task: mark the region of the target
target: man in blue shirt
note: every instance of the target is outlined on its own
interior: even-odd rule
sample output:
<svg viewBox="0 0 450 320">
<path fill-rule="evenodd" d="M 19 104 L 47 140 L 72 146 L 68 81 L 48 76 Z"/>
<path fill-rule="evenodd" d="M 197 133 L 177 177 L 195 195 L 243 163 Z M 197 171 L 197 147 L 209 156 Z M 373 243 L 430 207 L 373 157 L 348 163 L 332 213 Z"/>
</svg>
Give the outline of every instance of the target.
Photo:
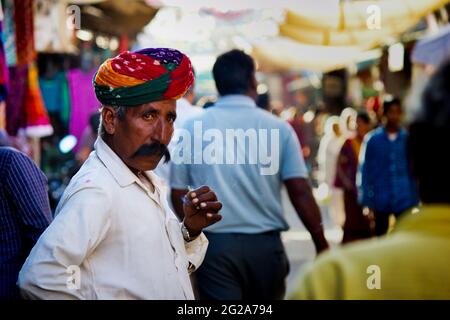
<svg viewBox="0 0 450 320">
<path fill-rule="evenodd" d="M 16 284 L 19 272 L 25 260 L 41 234 L 48 226 L 52 218 L 48 197 L 46 178 L 32 160 L 22 153 L 9 147 L 0 147 L 0 265 L 0 299 L 16 299 L 20 298 L 19 290 Z"/>
<path fill-rule="evenodd" d="M 221 222 L 207 228 L 205 233 L 210 244 L 202 267 L 196 272 L 200 299 L 283 299 L 285 291 L 285 279 L 289 270 L 289 265 L 279 233 L 289 228 L 284 216 L 281 200 L 281 187 L 285 184 L 292 202 L 299 216 L 312 236 L 317 252 L 329 248 L 322 228 L 320 212 L 307 179 L 307 172 L 298 141 L 293 130 L 288 124 L 255 105 L 256 91 L 255 67 L 253 59 L 241 51 L 233 50 L 218 57 L 213 69 L 213 75 L 221 98 L 210 108 L 200 115 L 188 121 L 179 133 L 178 147 L 172 155 L 173 162 L 171 176 L 172 200 L 177 213 L 182 219 L 182 199 L 190 187 L 195 187 L 206 184 L 215 190 L 223 205 Z M 208 199 L 199 199 L 199 205 Z"/>
<path fill-rule="evenodd" d="M 389 227 L 389 216 L 393 213 L 396 217 L 406 210 L 418 204 L 418 197 L 417 188 L 412 176 L 407 157 L 406 147 L 407 139 L 407 132 L 400 125 L 402 113 L 402 109 L 400 101 L 395 98 L 384 102 L 383 106 L 384 122 L 384 126 L 378 128 L 367 135 L 361 148 L 360 157 L 360 170 L 358 179 L 359 193 L 360 201 L 362 205 L 371 209 L 375 217 L 375 234 L 382 235 L 386 233 Z"/>
</svg>

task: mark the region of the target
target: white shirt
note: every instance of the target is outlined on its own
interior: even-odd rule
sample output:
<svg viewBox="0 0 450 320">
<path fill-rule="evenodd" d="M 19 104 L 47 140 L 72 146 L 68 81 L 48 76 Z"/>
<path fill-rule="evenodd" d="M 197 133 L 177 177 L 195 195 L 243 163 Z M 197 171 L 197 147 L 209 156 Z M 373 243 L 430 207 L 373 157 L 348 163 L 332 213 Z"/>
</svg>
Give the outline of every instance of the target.
<svg viewBox="0 0 450 320">
<path fill-rule="evenodd" d="M 205 110 L 197 106 L 193 106 L 188 100 L 184 98 L 180 98 L 177 102 L 176 109 L 177 114 L 177 118 L 174 124 L 175 128 L 182 128 L 185 122 L 190 119 L 201 114 Z"/>
<path fill-rule="evenodd" d="M 169 207 L 166 198 L 166 188 L 158 177 L 150 171 L 145 173 L 155 187 L 154 194 L 137 178 L 100 137 L 95 144 L 95 149 L 77 174 L 73 177 L 58 206 L 54 220 L 35 245 L 20 272 L 18 283 L 25 298 L 52 299 L 194 299 L 188 271 L 189 266 L 198 267 L 203 260 L 208 244 L 207 238 L 203 234 L 187 244 L 183 239 L 179 221 Z M 79 289 L 71 289 L 77 282 L 70 279 L 70 266 L 80 267 Z M 67 285 L 72 280 L 72 285 Z"/>
</svg>

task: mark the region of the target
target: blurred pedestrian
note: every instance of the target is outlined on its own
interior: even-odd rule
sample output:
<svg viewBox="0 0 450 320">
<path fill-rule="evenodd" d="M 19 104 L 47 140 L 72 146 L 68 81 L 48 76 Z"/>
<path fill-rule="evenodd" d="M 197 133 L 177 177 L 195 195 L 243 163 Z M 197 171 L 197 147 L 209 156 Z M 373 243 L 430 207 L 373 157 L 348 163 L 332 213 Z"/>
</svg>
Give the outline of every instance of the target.
<svg viewBox="0 0 450 320">
<path fill-rule="evenodd" d="M 415 214 L 404 214 L 393 232 L 382 238 L 363 241 L 346 246 L 323 255 L 302 270 L 298 284 L 291 298 L 298 299 L 332 299 L 381 300 L 392 299 L 397 300 L 450 299 L 450 274 L 447 269 L 450 264 L 450 189 L 447 184 L 450 179 L 450 154 L 442 143 L 442 138 L 450 135 L 450 60 L 432 76 L 421 97 L 421 107 L 410 126 L 407 146 L 409 159 L 412 164 L 413 175 L 418 182 L 420 198 L 423 204 Z"/>
<path fill-rule="evenodd" d="M 317 159 L 319 167 L 319 173 L 318 177 L 319 183 L 326 185 L 326 189 L 330 198 L 329 206 L 328 206 L 330 214 L 334 224 L 339 227 L 343 226 L 345 219 L 345 215 L 343 197 L 343 191 L 339 188 L 335 187 L 334 183 L 336 178 L 336 173 L 337 161 L 339 153 L 344 141 L 341 130 L 339 117 L 335 116 L 330 116 L 325 123 L 324 135 L 320 142 Z"/>
<path fill-rule="evenodd" d="M 24 154 L 12 148 L 6 147 L 0 147 L 0 237 L 0 245 L 0 299 L 20 299 L 19 289 L 16 285 L 20 269 L 35 243 L 52 219 L 48 196 L 47 180 L 45 176 L 32 160 Z"/>
<path fill-rule="evenodd" d="M 361 145 L 364 137 L 370 130 L 370 119 L 367 113 L 361 112 L 357 114 L 356 125 L 356 135 L 352 138 L 348 138 L 343 145 L 338 156 L 335 183 L 335 187 L 343 189 L 344 195 L 345 221 L 343 228 L 344 233 L 342 242 L 345 243 L 352 241 L 371 237 L 372 233 L 371 229 L 370 216 L 363 214 L 363 208 L 358 202 L 358 195 L 356 183 L 356 178 L 358 167 L 358 162 Z"/>
<path fill-rule="evenodd" d="M 375 218 L 375 233 L 379 236 L 388 232 L 390 215 L 393 214 L 397 217 L 406 210 L 418 204 L 417 186 L 412 177 L 410 167 L 407 158 L 406 150 L 407 132 L 401 126 L 402 108 L 400 100 L 394 97 L 383 102 L 384 125 L 369 133 L 364 140 L 360 155 L 360 169 L 359 190 L 360 204 L 372 210 Z"/>
<path fill-rule="evenodd" d="M 310 142 L 312 136 L 309 131 L 303 118 L 303 114 L 301 112 L 298 108 L 294 108 L 294 110 L 292 118 L 286 121 L 291 125 L 294 130 L 299 141 L 302 149 L 302 156 L 305 160 L 306 163 L 311 153 Z"/>
<path fill-rule="evenodd" d="M 357 111 L 353 108 L 352 107 L 348 107 L 343 110 L 342 111 L 339 118 L 340 124 L 340 128 L 344 139 L 350 138 L 354 136 L 356 124 Z"/>
<path fill-rule="evenodd" d="M 239 143 L 237 149 L 220 143 L 217 153 L 238 159 L 259 159 L 258 155 L 270 149 L 273 156 L 273 164 L 278 163 L 277 170 L 265 173 L 261 159 L 255 163 L 245 162 L 224 163 L 217 155 L 214 161 L 188 161 L 178 164 L 173 163 L 171 180 L 174 208 L 182 215 L 181 200 L 188 190 L 188 186 L 197 186 L 207 183 L 217 191 L 224 205 L 222 212 L 223 218 L 221 223 L 208 227 L 205 232 L 210 244 L 201 268 L 196 273 L 198 282 L 200 299 L 234 300 L 249 299 L 283 299 L 285 291 L 285 279 L 289 271 L 289 265 L 280 234 L 289 228 L 284 216 L 281 200 L 281 187 L 285 185 L 296 210 L 311 235 L 318 253 L 329 247 L 325 239 L 319 209 L 314 199 L 298 141 L 292 128 L 284 121 L 257 107 L 255 102 L 257 85 L 255 77 L 255 63 L 251 57 L 239 50 L 232 50 L 218 57 L 213 68 L 213 74 L 216 86 L 221 96 L 214 106 L 200 116 L 188 122 L 185 127 L 194 141 L 202 137 L 195 135 L 194 127 L 201 125 L 204 131 L 223 137 L 230 136 L 230 132 L 261 132 L 278 137 L 266 145 L 262 140 L 256 141 L 250 139 L 250 144 L 257 145 L 256 149 L 247 148 Z M 207 150 L 205 144 L 203 149 L 188 149 L 191 155 L 199 155 Z"/>
<path fill-rule="evenodd" d="M 214 192 L 205 186 L 194 190 L 186 196 L 183 208 L 186 217 L 181 224 L 168 206 L 166 191 L 160 179 L 152 171 L 163 157 L 170 158 L 167 147 L 173 133 L 173 126 L 176 116 L 176 99 L 182 96 L 194 81 L 189 58 L 177 50 L 165 48 L 147 48 L 134 52 L 124 52 L 116 57 L 106 60 L 100 67 L 93 80 L 97 99 L 102 103 L 100 133 L 95 145 L 95 149 L 66 189 L 56 211 L 55 219 L 33 248 L 19 275 L 19 284 L 24 297 L 42 299 L 194 299 L 189 276 L 202 262 L 208 243 L 202 232 L 203 228 L 220 220 L 219 212 L 221 205 Z"/>
</svg>

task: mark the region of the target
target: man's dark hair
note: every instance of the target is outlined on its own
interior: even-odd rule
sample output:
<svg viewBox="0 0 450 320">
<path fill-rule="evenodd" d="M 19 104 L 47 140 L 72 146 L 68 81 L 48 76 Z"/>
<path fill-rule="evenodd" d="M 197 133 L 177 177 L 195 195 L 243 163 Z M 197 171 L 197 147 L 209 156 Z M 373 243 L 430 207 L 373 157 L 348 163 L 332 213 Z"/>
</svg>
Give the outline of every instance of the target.
<svg viewBox="0 0 450 320">
<path fill-rule="evenodd" d="M 364 123 L 369 124 L 370 124 L 370 118 L 367 112 L 363 111 L 359 111 L 357 114 L 357 119 L 359 119 L 363 121 Z"/>
<path fill-rule="evenodd" d="M 448 137 L 450 137 L 450 60 L 441 66 L 431 78 L 422 93 L 421 100 L 420 110 L 415 116 L 409 128 L 408 149 L 409 158 L 410 158 L 414 175 L 418 181 L 420 198 L 425 203 L 450 203 L 450 189 L 448 186 L 450 179 L 450 154 L 448 148 Z"/>
<path fill-rule="evenodd" d="M 255 69 L 255 64 L 252 57 L 251 57 L 240 50 L 235 49 L 220 55 L 217 59 L 213 67 L 213 75 L 219 95 L 238 94 L 246 94 L 251 87 Z"/>
<path fill-rule="evenodd" d="M 393 97 L 392 97 L 385 99 L 383 102 L 383 115 L 386 115 L 392 106 L 396 105 L 400 107 L 401 109 L 401 102 L 399 98 Z"/>
</svg>

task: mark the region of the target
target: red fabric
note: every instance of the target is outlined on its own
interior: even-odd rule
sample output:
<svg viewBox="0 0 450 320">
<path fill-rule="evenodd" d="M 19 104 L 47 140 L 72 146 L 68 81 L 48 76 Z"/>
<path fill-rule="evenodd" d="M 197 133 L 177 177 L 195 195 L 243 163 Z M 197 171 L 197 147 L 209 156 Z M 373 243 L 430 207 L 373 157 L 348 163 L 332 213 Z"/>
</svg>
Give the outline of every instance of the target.
<svg viewBox="0 0 450 320">
<path fill-rule="evenodd" d="M 38 79 L 38 73 L 36 65 L 32 64 L 28 70 L 28 82 L 25 99 L 24 103 L 25 103 L 26 124 L 27 128 L 35 126 L 50 125 L 49 119 L 42 97 L 39 86 Z"/>
<path fill-rule="evenodd" d="M 193 84 L 194 80 L 194 76 L 190 60 L 185 56 L 184 56 L 180 64 L 176 69 L 171 72 L 171 81 L 168 88 L 164 94 L 164 97 L 169 98 L 176 97 L 178 92 L 185 92 Z"/>
<path fill-rule="evenodd" d="M 118 52 L 120 53 L 125 52 L 129 50 L 129 40 L 128 33 L 127 35 L 126 33 L 122 35 L 120 39 L 119 44 Z"/>
<path fill-rule="evenodd" d="M 125 52 L 112 59 L 111 66 L 115 72 L 131 77 L 145 81 L 149 81 L 159 77 L 163 74 L 169 71 L 157 61 L 149 56 L 131 52 Z"/>
<path fill-rule="evenodd" d="M 33 7 L 34 0 L 14 0 L 14 20 L 16 41 L 17 55 L 17 65 L 25 65 L 33 62 L 36 57 L 36 53 L 34 45 L 34 30 Z"/>
</svg>

